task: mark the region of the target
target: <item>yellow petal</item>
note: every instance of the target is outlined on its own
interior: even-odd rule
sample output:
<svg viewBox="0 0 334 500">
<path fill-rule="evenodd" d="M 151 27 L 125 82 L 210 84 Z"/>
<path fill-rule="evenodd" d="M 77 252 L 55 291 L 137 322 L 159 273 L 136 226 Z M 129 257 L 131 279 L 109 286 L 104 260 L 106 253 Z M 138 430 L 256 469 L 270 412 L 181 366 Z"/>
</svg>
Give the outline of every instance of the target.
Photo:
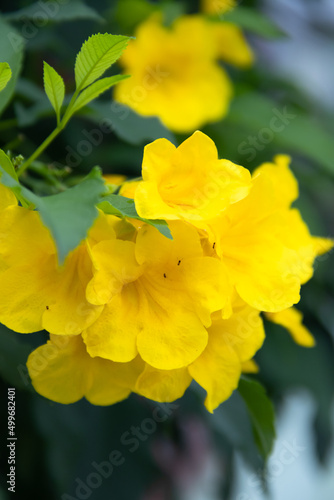
<svg viewBox="0 0 334 500">
<path fill-rule="evenodd" d="M 307 347 L 313 347 L 315 344 L 315 340 L 313 336 L 306 327 L 302 324 L 303 316 L 301 312 L 297 308 L 292 307 L 282 311 L 274 313 L 266 313 L 266 317 L 271 321 L 282 326 L 287 329 L 296 343 L 302 346 Z"/>
<path fill-rule="evenodd" d="M 132 363 L 124 364 L 115 363 L 97 358 L 91 358 L 87 353 L 83 342 L 80 336 L 51 336 L 49 341 L 31 353 L 28 359 L 27 366 L 34 387 L 41 395 L 59 403 L 68 404 L 77 401 L 83 397 L 87 398 L 91 403 L 101 405 L 109 405 L 125 399 L 129 395 L 135 384 L 137 378 L 143 368 L 142 362 L 136 360 Z"/>
<path fill-rule="evenodd" d="M 105 304 L 110 301 L 113 296 L 121 291 L 123 285 L 135 280 L 139 277 L 142 272 L 135 258 L 135 244 L 131 242 L 118 240 L 103 241 L 95 245 L 92 249 L 90 253 L 94 266 L 94 276 L 88 284 L 86 291 L 87 300 L 93 305 Z"/>
<path fill-rule="evenodd" d="M 299 189 L 297 180 L 289 167 L 291 159 L 288 155 L 276 155 L 274 161 L 265 163 L 258 167 L 253 173 L 253 177 L 255 177 L 259 174 L 264 175 L 271 181 L 272 185 L 271 192 L 272 190 L 272 203 L 284 208 L 290 207 L 291 203 L 297 199 L 299 195 Z"/>
<path fill-rule="evenodd" d="M 209 412 L 211 412 L 232 395 L 233 390 L 237 388 L 239 379 L 241 374 L 241 365 L 237 354 L 222 342 L 220 337 L 214 335 L 210 335 L 208 346 L 199 358 L 192 364 L 188 368 L 190 374 L 196 381 L 200 385 L 206 390 L 207 394 L 205 401 L 205 405 Z"/>
<path fill-rule="evenodd" d="M 11 190 L 1 184 L 0 185 L 0 210 L 3 210 L 9 207 L 9 206 L 13 206 L 17 205 L 17 200 L 15 196 Z"/>
<path fill-rule="evenodd" d="M 222 60 L 241 68 L 246 68 L 254 63 L 254 55 L 243 34 L 240 28 L 230 23 L 224 22 L 213 22 L 212 27 L 213 35 L 215 38 L 217 46 L 217 57 Z"/>
<path fill-rule="evenodd" d="M 97 356 L 118 362 L 128 362 L 135 358 L 138 352 L 136 343 L 137 335 L 142 323 L 140 318 L 141 308 L 140 296 L 135 283 L 130 283 L 122 289 L 122 291 L 114 296 L 104 308 L 101 315 L 88 329 L 83 332 L 83 338 L 86 344 L 88 353 L 93 357 Z"/>
<path fill-rule="evenodd" d="M 205 403 L 207 409 L 211 412 L 221 403 L 228 398 L 237 386 L 241 371 L 242 363 L 251 359 L 263 343 L 265 335 L 261 318 L 259 316 L 259 311 L 252 310 L 249 306 L 244 304 L 240 307 L 236 307 L 233 315 L 224 321 L 217 313 L 213 317 L 212 327 L 208 328 L 209 338 L 207 346 L 199 358 L 189 366 L 189 373 L 207 392 L 207 397 Z"/>
<path fill-rule="evenodd" d="M 259 372 L 259 367 L 257 363 L 253 360 L 249 360 L 242 363 L 242 372 L 245 373 L 252 373 L 254 374 Z"/>
<path fill-rule="evenodd" d="M 173 370 L 158 370 L 146 364 L 145 368 L 137 380 L 135 388 L 135 392 L 152 400 L 159 402 L 171 402 L 183 396 L 184 392 L 190 384 L 192 380 L 186 368 L 184 368 Z"/>
<path fill-rule="evenodd" d="M 216 236 L 216 251 L 226 265 L 232 281 L 243 300 L 256 309 L 266 311 L 275 312 L 291 306 L 299 301 L 300 275 L 296 271 L 300 259 L 295 248 L 289 248 L 285 241 L 287 228 L 281 223 L 285 216 L 286 209 L 279 211 L 272 200 L 272 183 L 266 175 L 258 175 L 253 181 L 253 186 L 249 195 L 244 199 L 228 208 L 225 214 L 212 223 L 212 229 Z"/>
<path fill-rule="evenodd" d="M 197 131 L 176 149 L 165 140 L 161 139 L 154 142 L 145 148 L 143 164 L 143 182 L 138 185 L 135 194 L 135 202 L 138 213 L 142 217 L 152 219 L 165 219 L 169 220 L 182 219 L 191 221 L 212 219 L 224 210 L 227 206 L 240 200 L 248 194 L 251 180 L 249 171 L 240 166 L 226 160 L 218 160 L 217 150 L 212 140 L 202 132 Z"/>
<path fill-rule="evenodd" d="M 85 289 L 92 276 L 92 264 L 86 247 L 84 243 L 69 254 L 63 266 L 58 266 L 55 246 L 48 231 L 41 221 L 37 212 L 28 210 L 21 207 L 16 207 L 9 211 L 11 224 L 7 225 L 6 234 L 2 233 L 0 254 L 7 266 L 1 276 L 0 299 L 0 320 L 8 327 L 21 333 L 28 333 L 46 329 L 50 332 L 67 335 L 78 334 L 98 317 L 102 309 L 87 302 L 85 294 Z"/>
</svg>

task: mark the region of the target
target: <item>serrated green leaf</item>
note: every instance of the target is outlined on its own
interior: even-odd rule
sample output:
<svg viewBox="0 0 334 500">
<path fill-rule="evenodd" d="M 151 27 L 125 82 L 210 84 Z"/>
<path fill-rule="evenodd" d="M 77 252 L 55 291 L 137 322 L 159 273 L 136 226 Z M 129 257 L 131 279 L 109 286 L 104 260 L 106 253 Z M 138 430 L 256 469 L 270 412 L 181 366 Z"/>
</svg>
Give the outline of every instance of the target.
<svg viewBox="0 0 334 500">
<path fill-rule="evenodd" d="M 53 22 L 62 22 L 88 19 L 102 22 L 105 20 L 94 9 L 83 2 L 79 0 L 71 0 L 71 2 L 41 2 L 39 1 L 17 11 L 4 14 L 4 17 L 10 21 L 22 21 L 22 19 L 35 20 L 36 16 L 44 14 L 46 21 Z"/>
<path fill-rule="evenodd" d="M 258 382 L 245 377 L 242 377 L 239 382 L 238 391 L 242 397 L 247 407 L 252 424 L 255 441 L 260 452 L 264 459 L 267 459 L 273 447 L 275 436 L 275 425 L 274 427 L 275 418 L 273 406 L 266 394 L 262 385 Z"/>
<path fill-rule="evenodd" d="M 14 91 L 17 78 L 21 70 L 23 56 L 24 42 L 22 36 L 10 25 L 5 22 L 0 15 L 0 36 L 1 60 L 8 63 L 12 72 L 12 77 L 6 86 L 2 91 L 0 95 L 0 115 L 10 101 Z"/>
<path fill-rule="evenodd" d="M 57 72 L 57 71 L 44 61 L 44 85 L 45 91 L 56 113 L 57 121 L 59 124 L 60 118 L 61 107 L 63 103 L 65 95 L 65 87 L 64 82 L 61 76 Z"/>
<path fill-rule="evenodd" d="M 20 185 L 19 182 L 12 178 L 4 169 L 0 167 L 1 182 L 15 193 L 34 205 L 39 212 L 42 220 L 45 225 L 50 231 L 55 242 L 58 253 L 58 258 L 61 265 L 69 252 L 76 248 L 79 244 L 86 236 L 89 230 L 98 214 L 96 206 L 99 201 L 102 194 L 106 191 L 106 187 L 102 179 L 100 169 L 94 168 L 90 175 L 79 184 L 59 194 L 43 197 L 39 197 L 26 188 Z"/>
<path fill-rule="evenodd" d="M 6 86 L 10 79 L 12 75 L 12 72 L 10 67 L 8 63 L 6 62 L 0 62 L 0 91 L 2 91 Z"/>
<path fill-rule="evenodd" d="M 92 35 L 83 45 L 76 58 L 75 67 L 75 72 L 76 90 L 80 91 L 92 83 L 104 73 L 121 55 L 128 43 L 129 37 L 118 35 L 113 35 L 107 33 Z"/>
<path fill-rule="evenodd" d="M 271 39 L 280 38 L 287 35 L 272 21 L 267 17 L 261 13 L 251 8 L 243 7 L 238 6 L 238 7 L 224 14 L 223 20 L 229 22 L 236 24 L 242 28 L 250 31 L 263 37 Z"/>
<path fill-rule="evenodd" d="M 129 77 L 128 75 L 117 75 L 110 77 L 104 78 L 95 82 L 81 92 L 71 109 L 71 115 L 73 114 L 83 107 L 96 98 L 101 94 L 109 89 L 120 81 L 125 79 Z"/>
<path fill-rule="evenodd" d="M 109 194 L 109 195 L 104 197 L 102 202 L 98 203 L 98 208 L 105 212 L 105 213 L 115 215 L 121 217 L 126 217 L 136 219 L 144 222 L 156 228 L 161 234 L 170 239 L 173 239 L 170 230 L 166 221 L 162 220 L 150 220 L 143 218 L 139 217 L 136 210 L 134 200 L 129 198 L 124 197 L 120 195 Z"/>
</svg>

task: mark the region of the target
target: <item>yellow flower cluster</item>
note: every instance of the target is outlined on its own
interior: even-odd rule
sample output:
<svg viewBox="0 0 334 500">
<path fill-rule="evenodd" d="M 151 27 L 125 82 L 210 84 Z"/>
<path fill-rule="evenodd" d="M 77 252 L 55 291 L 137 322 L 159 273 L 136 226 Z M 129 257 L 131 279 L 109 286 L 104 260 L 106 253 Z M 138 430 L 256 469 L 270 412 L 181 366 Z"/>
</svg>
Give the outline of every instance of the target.
<svg viewBox="0 0 334 500">
<path fill-rule="evenodd" d="M 232 83 L 225 70 L 219 65 L 218 59 L 240 67 L 248 67 L 253 61 L 253 54 L 239 28 L 231 23 L 210 21 L 199 15 L 179 17 L 169 29 L 163 26 L 161 16 L 155 14 L 139 26 L 135 35 L 136 39 L 130 42 L 120 61 L 126 74 L 130 74 L 131 78 L 123 80 L 115 88 L 114 98 L 118 101 L 127 105 L 140 114 L 147 116 L 158 116 L 167 127 L 177 132 L 191 132 L 206 123 L 219 120 L 226 114 L 232 95 Z"/>
<path fill-rule="evenodd" d="M 85 397 L 94 404 L 108 405 L 124 399 L 132 392 L 160 402 L 169 402 L 181 397 L 193 379 L 207 391 L 205 405 L 211 412 L 237 388 L 242 369 L 254 370 L 251 359 L 262 344 L 265 336 L 260 311 L 266 312 L 272 320 L 292 327 L 296 340 L 306 346 L 312 343 L 297 311 L 289 308 L 299 300 L 300 285 L 311 278 L 314 258 L 334 246 L 330 240 L 312 237 L 297 210 L 289 207 L 298 195 L 297 183 L 288 166 L 288 157 L 278 156 L 273 163 L 264 164 L 251 176 L 248 170 L 227 160 L 219 160 L 214 142 L 201 132 L 196 132 L 177 148 L 162 138 L 145 147 L 141 181 L 125 183 L 122 188 L 122 195 L 133 196 L 138 214 L 145 219 L 166 219 L 174 239 L 167 239 L 152 226 L 137 220 L 124 220 L 100 212 L 86 239 L 68 256 L 63 266 L 58 265 L 55 245 L 48 231 L 42 224 L 38 213 L 19 206 L 11 192 L 0 185 L 0 321 L 17 332 L 27 333 L 45 329 L 51 334 L 48 342 L 35 350 L 28 359 L 28 369 L 35 389 L 44 396 L 60 403 L 71 403 Z"/>
</svg>

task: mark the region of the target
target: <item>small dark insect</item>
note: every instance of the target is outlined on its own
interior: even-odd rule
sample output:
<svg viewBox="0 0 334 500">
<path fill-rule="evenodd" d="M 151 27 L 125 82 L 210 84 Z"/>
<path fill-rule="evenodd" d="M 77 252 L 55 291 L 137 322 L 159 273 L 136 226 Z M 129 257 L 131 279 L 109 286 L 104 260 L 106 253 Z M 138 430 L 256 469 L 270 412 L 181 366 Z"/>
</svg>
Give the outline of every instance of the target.
<svg viewBox="0 0 334 500">
<path fill-rule="evenodd" d="M 215 243 L 214 241 L 213 246 L 212 248 L 215 249 L 216 241 Z"/>
<path fill-rule="evenodd" d="M 177 265 L 179 266 L 181 262 L 181 260 L 179 260 Z"/>
<path fill-rule="evenodd" d="M 46 309 L 49 310 L 49 306 L 47 304 Z"/>
<path fill-rule="evenodd" d="M 163 275 L 165 279 L 167 277 L 165 273 Z"/>
</svg>

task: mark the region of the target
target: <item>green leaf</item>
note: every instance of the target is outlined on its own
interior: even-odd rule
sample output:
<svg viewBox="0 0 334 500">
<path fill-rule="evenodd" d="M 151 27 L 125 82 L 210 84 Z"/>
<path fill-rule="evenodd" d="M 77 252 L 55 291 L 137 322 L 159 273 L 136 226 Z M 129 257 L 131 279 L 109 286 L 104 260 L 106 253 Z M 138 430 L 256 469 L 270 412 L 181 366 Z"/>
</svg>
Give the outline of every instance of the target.
<svg viewBox="0 0 334 500">
<path fill-rule="evenodd" d="M 260 141 L 260 148 L 264 149 L 264 145 L 261 142 L 261 131 L 265 129 L 272 134 L 272 144 L 293 152 L 297 152 L 306 156 L 317 162 L 332 175 L 334 174 L 334 143 L 331 134 L 325 130 L 321 122 L 314 119 L 291 106 L 282 105 L 266 97 L 255 92 L 250 92 L 236 97 L 232 103 L 227 120 L 246 128 Z M 252 151 L 256 152 L 258 149 L 253 148 L 245 134 L 245 140 L 239 143 L 239 152 L 245 155 Z"/>
<path fill-rule="evenodd" d="M 139 217 L 136 210 L 134 200 L 119 195 L 110 194 L 104 197 L 102 202 L 99 203 L 98 208 L 99 208 L 106 213 L 118 216 L 123 218 L 127 217 L 139 220 L 144 222 L 156 228 L 161 234 L 170 239 L 173 239 L 168 225 L 165 221 L 161 220 L 150 220 L 143 218 Z"/>
<path fill-rule="evenodd" d="M 22 19 L 35 20 L 38 15 L 45 16 L 46 21 L 53 22 L 59 22 L 81 20 L 87 19 L 104 22 L 104 19 L 94 9 L 79 0 L 71 0 L 71 2 L 43 2 L 39 1 L 19 10 L 5 14 L 4 17 L 10 21 L 22 21 Z"/>
<path fill-rule="evenodd" d="M 174 135 L 166 128 L 158 118 L 152 117 L 144 117 L 136 113 L 129 108 L 117 102 L 94 102 L 89 105 L 89 109 L 85 109 L 85 115 L 96 123 L 100 124 L 102 119 L 110 119 L 111 125 L 118 137 L 131 144 L 137 145 L 153 141 L 159 138 L 165 138 L 176 145 L 176 141 Z"/>
<path fill-rule="evenodd" d="M 17 181 L 17 175 L 13 165 L 9 157 L 5 154 L 3 150 L 0 149 L 0 165 L 4 170 L 7 173 L 14 179 Z"/>
<path fill-rule="evenodd" d="M 12 75 L 12 72 L 10 67 L 8 63 L 4 62 L 0 62 L 0 91 L 2 91 L 6 86 L 10 79 Z"/>
<path fill-rule="evenodd" d="M 231 22 L 239 26 L 244 29 L 248 30 L 261 36 L 270 39 L 279 38 L 287 35 L 269 19 L 261 13 L 251 8 L 242 7 L 238 7 L 224 14 L 223 21 Z"/>
<path fill-rule="evenodd" d="M 125 79 L 129 77 L 129 75 L 117 75 L 105 78 L 104 78 L 95 82 L 81 92 L 71 109 L 71 115 L 73 114 L 83 107 L 96 98 L 101 94 L 109 89 L 120 81 Z"/>
<path fill-rule="evenodd" d="M 267 396 L 263 387 L 260 383 L 245 377 L 242 377 L 239 382 L 238 391 L 242 397 L 247 407 L 252 424 L 255 441 L 261 454 L 265 460 L 269 455 L 272 449 L 275 437 L 275 428 L 274 426 L 275 418 L 273 406 L 271 402 Z"/>
<path fill-rule="evenodd" d="M 58 258 L 61 265 L 63 263 L 68 253 L 76 248 L 79 244 L 86 236 L 89 230 L 98 214 L 96 206 L 99 201 L 102 194 L 106 191 L 106 187 L 102 179 L 100 170 L 97 168 L 93 169 L 90 175 L 79 184 L 59 194 L 43 197 L 39 197 L 21 185 L 7 173 L 4 169 L 0 167 L 1 181 L 4 185 L 12 189 L 15 194 L 24 198 L 35 206 L 40 213 L 41 218 L 43 222 L 50 231 L 55 242 L 58 253 Z"/>
<path fill-rule="evenodd" d="M 20 335 L 13 332 L 2 325 L 0 325 L 0 374 L 3 379 L 12 386 L 19 388 L 27 388 L 31 389 L 30 381 L 25 364 L 28 357 L 31 351 L 31 345 L 21 342 L 20 341 Z"/>
<path fill-rule="evenodd" d="M 121 55 L 128 43 L 129 37 L 105 33 L 92 35 L 83 45 L 76 58 L 75 67 L 75 72 L 76 90 L 79 91 L 83 89 L 92 83 L 104 73 Z"/>
<path fill-rule="evenodd" d="M 0 14 L 0 36 L 1 58 L 2 61 L 7 62 L 11 69 L 12 73 L 12 77 L 0 95 L 0 115 L 8 104 L 14 92 L 16 81 L 21 70 L 24 44 L 22 36 L 10 25 L 4 21 L 3 17 Z"/>
<path fill-rule="evenodd" d="M 61 107 L 63 103 L 65 95 L 65 86 L 62 77 L 58 74 L 56 70 L 49 65 L 44 61 L 44 85 L 45 91 L 56 113 L 57 119 L 58 124 L 60 120 Z"/>
</svg>

